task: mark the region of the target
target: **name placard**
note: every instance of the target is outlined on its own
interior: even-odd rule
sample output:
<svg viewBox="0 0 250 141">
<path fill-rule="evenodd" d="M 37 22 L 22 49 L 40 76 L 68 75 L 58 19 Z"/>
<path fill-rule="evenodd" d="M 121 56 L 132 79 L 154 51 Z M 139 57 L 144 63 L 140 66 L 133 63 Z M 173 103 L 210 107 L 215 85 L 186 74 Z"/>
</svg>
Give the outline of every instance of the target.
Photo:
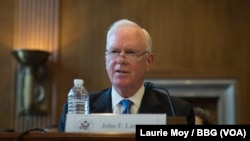
<svg viewBox="0 0 250 141">
<path fill-rule="evenodd" d="M 135 133 L 136 129 L 136 125 L 166 125 L 166 114 L 91 114 L 87 115 L 79 114 L 67 114 L 65 132 L 127 132 L 131 132 Z"/>
</svg>

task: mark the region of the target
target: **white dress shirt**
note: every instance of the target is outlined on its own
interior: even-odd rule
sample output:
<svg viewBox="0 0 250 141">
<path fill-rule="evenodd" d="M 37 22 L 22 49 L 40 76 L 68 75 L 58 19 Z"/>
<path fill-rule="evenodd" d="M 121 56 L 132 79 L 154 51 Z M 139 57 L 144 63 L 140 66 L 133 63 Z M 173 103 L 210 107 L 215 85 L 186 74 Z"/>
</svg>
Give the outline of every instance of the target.
<svg viewBox="0 0 250 141">
<path fill-rule="evenodd" d="M 124 109 L 120 103 L 120 101 L 124 99 L 128 99 L 132 101 L 133 103 L 133 104 L 130 109 L 132 114 L 134 114 L 138 113 L 138 110 L 140 106 L 141 102 L 145 89 L 144 85 L 141 86 L 141 87 L 132 97 L 126 98 L 121 97 L 117 91 L 112 87 L 111 95 L 112 97 L 112 105 L 113 113 L 116 114 L 121 114 Z"/>
</svg>

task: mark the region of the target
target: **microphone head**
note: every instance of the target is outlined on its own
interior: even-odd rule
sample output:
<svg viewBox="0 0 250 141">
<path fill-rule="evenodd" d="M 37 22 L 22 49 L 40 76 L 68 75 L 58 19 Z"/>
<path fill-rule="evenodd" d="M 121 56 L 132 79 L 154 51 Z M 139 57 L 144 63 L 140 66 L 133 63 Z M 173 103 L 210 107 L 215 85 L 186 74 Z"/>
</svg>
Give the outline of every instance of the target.
<svg viewBox="0 0 250 141">
<path fill-rule="evenodd" d="M 154 84 L 150 82 L 144 82 L 144 86 L 148 88 L 153 88 L 153 86 Z"/>
</svg>

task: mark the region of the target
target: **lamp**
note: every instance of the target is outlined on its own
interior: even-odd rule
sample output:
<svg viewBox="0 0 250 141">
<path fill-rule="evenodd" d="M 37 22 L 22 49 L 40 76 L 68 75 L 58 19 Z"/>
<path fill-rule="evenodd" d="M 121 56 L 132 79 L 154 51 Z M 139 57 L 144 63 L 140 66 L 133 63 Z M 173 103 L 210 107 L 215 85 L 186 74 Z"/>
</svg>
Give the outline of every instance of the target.
<svg viewBox="0 0 250 141">
<path fill-rule="evenodd" d="M 18 61 L 20 63 L 24 65 L 37 65 L 42 64 L 46 62 L 50 53 L 46 51 L 38 50 L 21 49 L 16 50 L 12 51 L 12 53 L 14 56 Z"/>
<path fill-rule="evenodd" d="M 59 0 L 19 0 L 15 1 L 16 7 L 14 43 L 13 49 L 11 53 L 17 62 L 15 76 L 15 97 L 16 101 L 15 110 L 15 131 L 22 132 L 34 127 L 41 128 L 45 125 L 51 125 L 53 121 L 55 121 L 56 108 L 55 106 L 57 102 L 56 95 L 57 95 L 56 90 L 52 66 L 57 60 L 58 42 Z"/>
<path fill-rule="evenodd" d="M 50 54 L 49 52 L 38 50 L 18 49 L 18 50 L 11 51 L 15 58 L 18 62 L 18 66 L 16 86 L 17 86 L 16 91 L 18 99 L 17 104 L 17 108 L 18 106 L 17 112 L 21 115 L 43 115 L 47 114 L 47 112 L 46 107 L 43 107 L 46 97 L 46 80 L 48 76 L 47 75 L 47 69 L 45 65 L 44 65 L 46 61 L 47 61 Z"/>
</svg>

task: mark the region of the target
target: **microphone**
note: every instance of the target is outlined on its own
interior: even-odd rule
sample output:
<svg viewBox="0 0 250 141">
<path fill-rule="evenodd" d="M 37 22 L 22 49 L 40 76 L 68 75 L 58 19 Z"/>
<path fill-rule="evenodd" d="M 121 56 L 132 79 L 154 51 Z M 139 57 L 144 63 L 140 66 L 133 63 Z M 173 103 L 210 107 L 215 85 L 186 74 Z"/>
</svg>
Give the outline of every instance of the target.
<svg viewBox="0 0 250 141">
<path fill-rule="evenodd" d="M 175 118 L 175 114 L 173 106 L 170 98 L 170 94 L 168 90 L 167 89 L 163 87 L 157 86 L 150 82 L 144 82 L 144 86 L 148 88 L 157 89 L 161 89 L 165 91 L 168 98 L 169 104 L 173 115 Z"/>
</svg>

